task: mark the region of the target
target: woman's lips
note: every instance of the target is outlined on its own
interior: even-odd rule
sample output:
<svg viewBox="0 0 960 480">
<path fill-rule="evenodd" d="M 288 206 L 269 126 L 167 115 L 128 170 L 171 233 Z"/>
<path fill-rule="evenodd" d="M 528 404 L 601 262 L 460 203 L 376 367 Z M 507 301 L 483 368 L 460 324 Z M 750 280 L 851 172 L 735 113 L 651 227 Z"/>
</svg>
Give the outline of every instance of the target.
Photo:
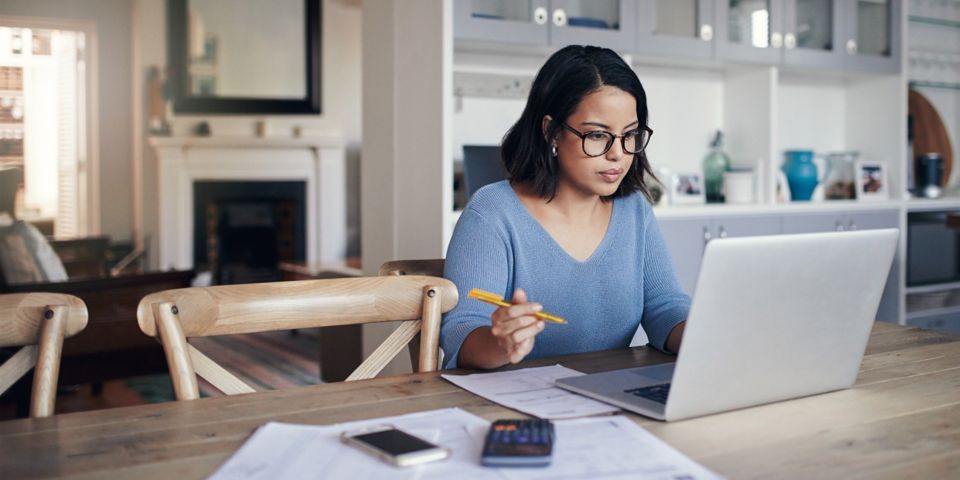
<svg viewBox="0 0 960 480">
<path fill-rule="evenodd" d="M 622 169 L 611 169 L 599 172 L 599 175 L 606 181 L 612 183 L 618 181 L 622 173 Z"/>
</svg>

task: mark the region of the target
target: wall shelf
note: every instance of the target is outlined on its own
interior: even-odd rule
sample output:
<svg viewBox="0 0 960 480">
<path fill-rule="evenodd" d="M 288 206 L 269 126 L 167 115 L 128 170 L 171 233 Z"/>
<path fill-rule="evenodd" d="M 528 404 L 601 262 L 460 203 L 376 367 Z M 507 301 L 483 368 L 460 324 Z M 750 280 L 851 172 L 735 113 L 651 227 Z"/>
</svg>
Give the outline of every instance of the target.
<svg viewBox="0 0 960 480">
<path fill-rule="evenodd" d="M 942 27 L 960 29 L 960 21 L 913 15 L 908 16 L 910 22 L 918 24 L 931 25 Z"/>
<path fill-rule="evenodd" d="M 941 82 L 919 81 L 910 81 L 909 84 L 910 88 L 917 87 L 922 87 L 942 89 L 955 90 L 960 90 L 960 83 L 948 82 Z"/>
</svg>

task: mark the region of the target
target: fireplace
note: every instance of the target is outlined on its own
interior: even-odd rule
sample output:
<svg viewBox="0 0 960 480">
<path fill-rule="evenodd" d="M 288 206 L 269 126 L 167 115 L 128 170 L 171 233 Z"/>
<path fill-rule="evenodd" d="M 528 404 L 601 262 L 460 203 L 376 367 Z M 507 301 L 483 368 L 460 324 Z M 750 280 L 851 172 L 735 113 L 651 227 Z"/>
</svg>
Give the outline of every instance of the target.
<svg viewBox="0 0 960 480">
<path fill-rule="evenodd" d="M 282 277 L 277 267 L 279 262 L 304 261 L 306 241 L 305 182 L 265 181 L 196 181 L 194 185 L 194 228 L 193 255 L 196 269 L 212 271 L 215 283 L 226 284 L 278 281 Z"/>
<path fill-rule="evenodd" d="M 294 247 L 294 255 L 308 262 L 339 262 L 345 258 L 347 241 L 346 228 L 346 175 L 344 142 L 337 132 L 304 138 L 206 137 L 151 137 L 150 142 L 157 152 L 159 208 L 158 259 L 160 268 L 200 269 L 209 264 L 209 252 L 205 247 L 197 251 L 195 233 L 208 230 L 207 211 L 197 212 L 194 185 L 200 183 L 254 183 L 258 192 L 263 183 L 301 184 L 299 220 L 294 221 L 295 228 L 303 228 L 305 241 L 301 252 Z M 228 205 L 234 200 L 225 200 L 217 208 L 218 215 L 226 211 L 238 214 L 233 224 L 267 222 L 265 218 L 256 215 L 281 215 L 285 196 L 268 196 L 268 200 L 256 199 L 260 206 Z M 245 210 L 253 213 L 248 217 L 243 216 Z"/>
</svg>

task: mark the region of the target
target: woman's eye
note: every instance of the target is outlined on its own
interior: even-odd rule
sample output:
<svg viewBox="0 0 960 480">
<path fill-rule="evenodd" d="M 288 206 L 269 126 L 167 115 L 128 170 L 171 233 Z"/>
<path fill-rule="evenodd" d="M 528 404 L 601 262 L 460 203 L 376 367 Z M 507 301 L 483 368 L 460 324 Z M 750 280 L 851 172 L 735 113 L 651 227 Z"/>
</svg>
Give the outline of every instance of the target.
<svg viewBox="0 0 960 480">
<path fill-rule="evenodd" d="M 589 132 L 586 137 L 588 140 L 595 141 L 607 141 L 608 135 L 604 132 Z"/>
<path fill-rule="evenodd" d="M 635 138 L 639 136 L 641 132 L 639 131 L 641 130 L 633 130 L 624 134 L 624 137 L 629 138 Z"/>
</svg>

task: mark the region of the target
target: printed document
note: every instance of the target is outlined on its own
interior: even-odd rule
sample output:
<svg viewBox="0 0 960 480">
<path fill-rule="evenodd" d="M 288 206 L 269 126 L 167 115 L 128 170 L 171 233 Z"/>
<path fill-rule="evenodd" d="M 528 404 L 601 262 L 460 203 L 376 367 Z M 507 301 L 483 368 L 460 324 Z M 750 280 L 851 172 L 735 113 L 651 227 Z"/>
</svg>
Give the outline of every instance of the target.
<svg viewBox="0 0 960 480">
<path fill-rule="evenodd" d="M 619 408 L 555 387 L 554 384 L 556 379 L 583 375 L 583 373 L 558 365 L 553 366 L 530 368 L 509 371 L 460 375 L 441 375 L 444 379 L 464 389 L 501 405 L 544 419 L 565 419 L 618 412 Z"/>
<path fill-rule="evenodd" d="M 325 426 L 317 426 L 269 423 L 261 427 L 211 478 L 217 480 L 279 480 L 309 478 L 388 479 L 503 480 L 574 479 L 674 479 L 695 480 L 720 478 L 637 425 L 627 417 L 617 415 L 557 421 L 552 465 L 544 468 L 489 468 L 479 465 L 483 441 L 489 426 L 488 422 L 463 410 L 452 408 Z M 451 450 L 451 456 L 446 460 L 410 467 L 396 467 L 356 448 L 342 443 L 339 438 L 341 432 L 383 424 L 390 424 Z"/>
</svg>

